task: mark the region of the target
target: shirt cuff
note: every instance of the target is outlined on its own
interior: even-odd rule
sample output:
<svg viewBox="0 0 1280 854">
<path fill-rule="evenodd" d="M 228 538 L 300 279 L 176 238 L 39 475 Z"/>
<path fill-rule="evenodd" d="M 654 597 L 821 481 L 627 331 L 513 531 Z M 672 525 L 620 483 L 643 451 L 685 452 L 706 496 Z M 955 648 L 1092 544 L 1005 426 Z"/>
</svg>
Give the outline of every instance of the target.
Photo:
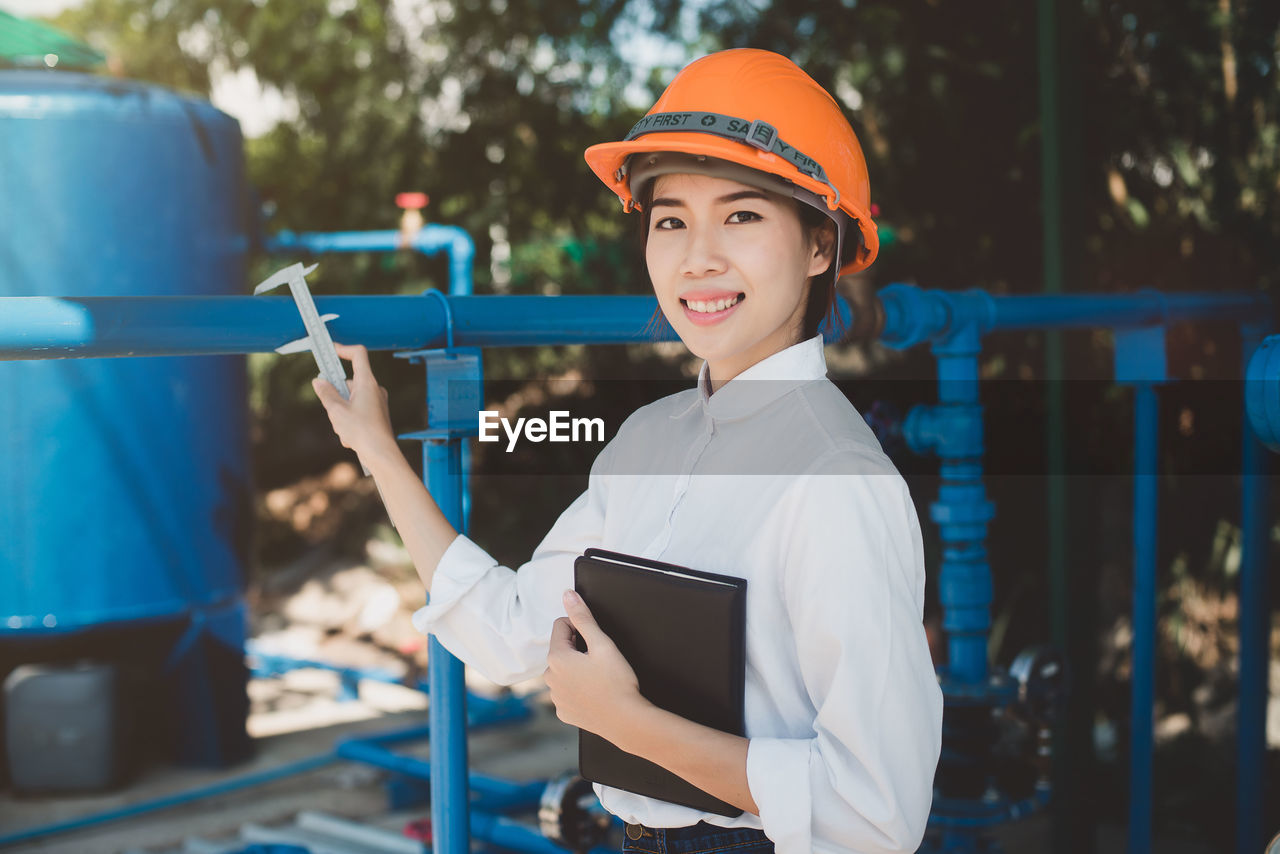
<svg viewBox="0 0 1280 854">
<path fill-rule="evenodd" d="M 498 565 L 497 561 L 465 535 L 458 534 L 442 555 L 433 575 L 427 605 L 413 613 L 412 622 L 416 629 L 424 634 L 431 634 L 434 626 L 479 580 L 489 569 Z"/>
<path fill-rule="evenodd" d="M 758 807 L 764 832 L 773 843 L 778 854 L 811 853 L 811 796 L 809 778 L 809 761 L 813 739 L 751 738 L 748 743 L 747 766 L 747 780 L 752 797 Z"/>
</svg>

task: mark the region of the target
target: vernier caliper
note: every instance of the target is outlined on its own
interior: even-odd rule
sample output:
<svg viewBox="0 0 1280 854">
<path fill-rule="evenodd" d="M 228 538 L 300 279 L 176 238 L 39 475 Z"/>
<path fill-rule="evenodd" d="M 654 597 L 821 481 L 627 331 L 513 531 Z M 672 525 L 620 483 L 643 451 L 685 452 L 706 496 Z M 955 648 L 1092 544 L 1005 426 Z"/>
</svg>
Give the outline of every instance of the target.
<svg viewBox="0 0 1280 854">
<path fill-rule="evenodd" d="M 345 374 L 325 322 L 338 318 L 337 314 L 319 315 L 304 277 L 318 268 L 315 264 L 304 268 L 302 264 L 296 263 L 276 272 L 255 287 L 254 294 L 258 295 L 287 283 L 303 320 L 307 335 L 274 349 L 279 354 L 289 354 L 311 350 L 322 377 L 335 386 L 345 400 L 350 398 Z"/>
<path fill-rule="evenodd" d="M 253 295 L 258 295 L 287 283 L 302 318 L 307 335 L 274 349 L 276 353 L 287 354 L 309 351 L 313 354 L 321 376 L 335 387 L 344 399 L 349 399 L 350 394 L 344 369 L 326 325 L 327 321 L 338 319 L 338 314 L 319 315 L 304 277 L 318 268 L 315 264 L 304 268 L 302 264 L 296 263 L 276 272 L 255 287 Z M 366 476 L 371 475 L 368 469 L 361 460 L 361 469 Z"/>
</svg>

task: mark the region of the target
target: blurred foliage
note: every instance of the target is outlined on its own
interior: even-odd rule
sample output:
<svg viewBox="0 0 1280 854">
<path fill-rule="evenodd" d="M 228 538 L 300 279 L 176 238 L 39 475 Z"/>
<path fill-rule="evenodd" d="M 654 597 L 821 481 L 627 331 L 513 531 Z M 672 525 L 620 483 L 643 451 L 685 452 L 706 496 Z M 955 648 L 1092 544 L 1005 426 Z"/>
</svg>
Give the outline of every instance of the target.
<svg viewBox="0 0 1280 854">
<path fill-rule="evenodd" d="M 514 246 L 512 290 L 636 291 L 637 279 L 620 280 L 616 262 L 576 281 L 550 249 L 580 240 L 619 241 L 627 223 L 582 165 L 583 147 L 621 134 L 687 57 L 731 45 L 765 47 L 790 55 L 842 101 L 864 143 L 883 219 L 902 239 L 875 269 L 882 279 L 908 277 L 932 285 L 1031 293 L 1040 277 L 1039 133 L 1035 4 L 992 0 L 978 16 L 961 4 L 931 0 L 730 2 L 540 0 L 517 4 L 502 0 L 299 0 L 286 4 L 233 0 L 90 0 L 56 17 L 56 24 L 108 53 L 122 74 L 208 94 L 212 70 L 248 69 L 297 103 L 297 114 L 248 144 L 252 182 L 277 209 L 273 226 L 325 230 L 392 227 L 398 214 L 390 201 L 397 191 L 419 187 L 433 196 L 427 215 L 465 227 L 478 240 L 481 288 L 494 239 Z M 1085 210 L 1083 242 L 1088 290 L 1273 286 L 1280 263 L 1280 95 L 1276 71 L 1280 5 L 1214 0 L 1087 2 L 1079 69 Z M 641 39 L 662 41 L 682 46 L 645 79 L 621 59 Z"/>
</svg>

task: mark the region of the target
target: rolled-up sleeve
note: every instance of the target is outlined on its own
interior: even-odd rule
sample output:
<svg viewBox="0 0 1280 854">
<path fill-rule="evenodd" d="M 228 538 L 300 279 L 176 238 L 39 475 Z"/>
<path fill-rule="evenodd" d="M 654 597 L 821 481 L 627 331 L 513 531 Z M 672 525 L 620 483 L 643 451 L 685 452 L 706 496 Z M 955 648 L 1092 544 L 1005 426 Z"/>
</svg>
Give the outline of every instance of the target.
<svg viewBox="0 0 1280 854">
<path fill-rule="evenodd" d="M 783 522 L 795 534 L 786 542 L 782 588 L 804 686 L 816 715 L 811 738 L 750 738 L 746 774 L 764 829 L 780 853 L 855 851 L 866 854 L 916 851 L 923 837 L 932 800 L 932 785 L 941 743 L 942 698 L 922 626 L 924 578 L 923 549 L 919 523 L 905 483 L 892 467 L 878 472 L 864 463 L 837 458 L 827 461 L 793 489 Z"/>
<path fill-rule="evenodd" d="M 607 487 L 605 459 L 610 449 L 607 445 L 594 461 L 586 490 L 567 507 L 534 551 L 533 557 L 515 571 L 502 565 L 466 536 L 459 534 L 442 555 L 434 574 L 427 604 L 412 616 L 417 630 L 433 635 L 454 655 L 495 683 L 511 684 L 544 672 L 554 620 L 565 614 L 560 594 L 573 586 L 573 561 L 588 547 L 601 545 Z"/>
</svg>

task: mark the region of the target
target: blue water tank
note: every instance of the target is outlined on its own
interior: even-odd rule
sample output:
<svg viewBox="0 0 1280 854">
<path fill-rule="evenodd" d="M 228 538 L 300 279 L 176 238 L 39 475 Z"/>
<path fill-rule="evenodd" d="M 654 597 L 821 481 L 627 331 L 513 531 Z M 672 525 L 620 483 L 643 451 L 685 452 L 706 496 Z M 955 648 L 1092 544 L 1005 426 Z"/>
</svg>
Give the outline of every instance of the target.
<svg viewBox="0 0 1280 854">
<path fill-rule="evenodd" d="M 5 442 L 0 471 L 0 640 L 173 619 L 193 620 L 233 645 L 243 639 L 242 593 L 249 517 L 246 367 L 243 356 L 22 361 L 0 363 L 0 432 Z M 248 242 L 248 209 L 241 134 L 236 121 L 207 103 L 153 85 L 64 72 L 0 71 L 0 296 L 212 295 L 244 293 Z"/>
</svg>

